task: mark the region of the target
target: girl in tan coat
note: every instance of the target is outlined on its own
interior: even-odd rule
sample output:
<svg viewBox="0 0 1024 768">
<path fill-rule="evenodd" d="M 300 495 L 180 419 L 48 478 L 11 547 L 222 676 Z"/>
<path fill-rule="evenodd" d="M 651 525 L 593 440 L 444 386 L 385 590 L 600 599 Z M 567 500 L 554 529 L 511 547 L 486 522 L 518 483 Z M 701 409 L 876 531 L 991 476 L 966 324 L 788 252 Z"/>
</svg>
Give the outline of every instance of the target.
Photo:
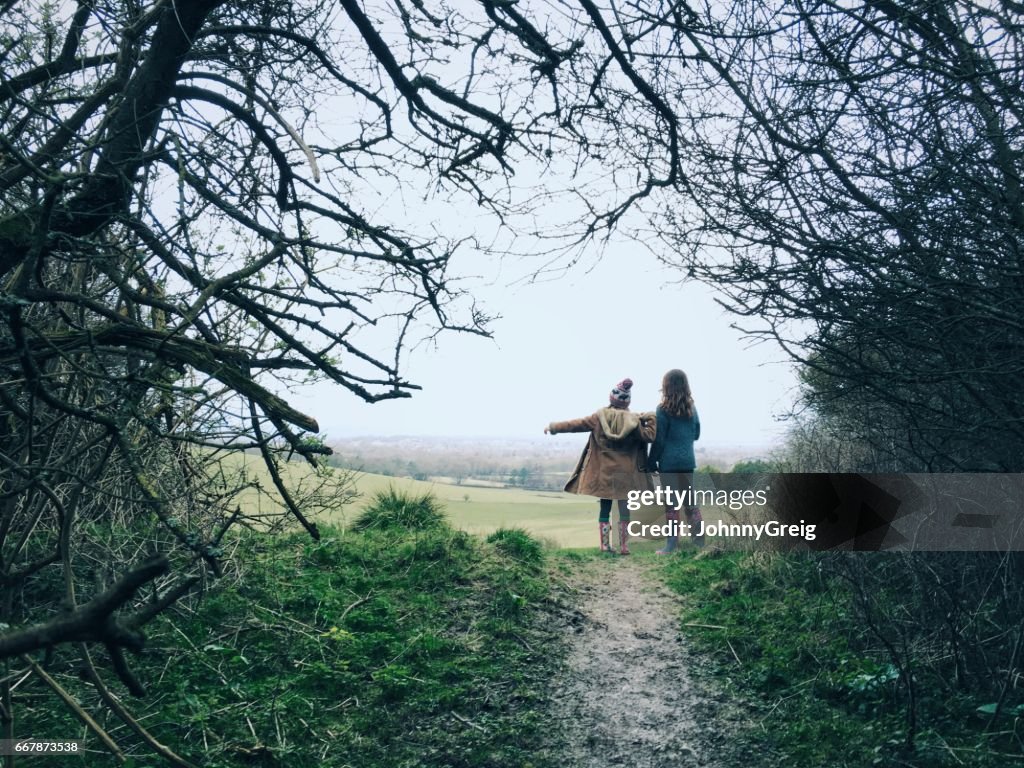
<svg viewBox="0 0 1024 768">
<path fill-rule="evenodd" d="M 608 406 L 587 417 L 563 422 L 553 422 L 544 430 L 546 435 L 570 432 L 590 432 L 590 437 L 573 474 L 564 489 L 568 492 L 599 497 L 600 502 L 599 513 L 600 548 L 602 552 L 612 552 L 610 540 L 610 514 L 613 499 L 618 502 L 620 542 L 620 554 L 628 554 L 628 527 L 630 516 L 626 501 L 630 491 L 650 489 L 649 477 L 646 473 L 646 445 L 655 439 L 656 421 L 652 413 L 639 414 L 629 411 L 633 381 L 627 378 L 615 386 L 610 393 Z"/>
</svg>

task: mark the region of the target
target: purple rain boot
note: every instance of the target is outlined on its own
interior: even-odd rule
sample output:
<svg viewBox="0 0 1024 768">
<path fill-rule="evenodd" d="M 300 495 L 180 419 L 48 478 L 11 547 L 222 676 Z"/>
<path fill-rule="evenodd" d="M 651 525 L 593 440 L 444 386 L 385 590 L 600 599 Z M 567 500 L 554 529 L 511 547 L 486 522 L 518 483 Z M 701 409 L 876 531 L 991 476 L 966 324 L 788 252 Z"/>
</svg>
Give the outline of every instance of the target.
<svg viewBox="0 0 1024 768">
<path fill-rule="evenodd" d="M 695 507 L 691 510 L 687 510 L 686 514 L 688 521 L 694 532 L 702 525 L 703 519 L 699 508 Z M 697 535 L 695 532 L 692 536 L 695 546 L 701 549 L 705 544 L 704 534 Z"/>
</svg>

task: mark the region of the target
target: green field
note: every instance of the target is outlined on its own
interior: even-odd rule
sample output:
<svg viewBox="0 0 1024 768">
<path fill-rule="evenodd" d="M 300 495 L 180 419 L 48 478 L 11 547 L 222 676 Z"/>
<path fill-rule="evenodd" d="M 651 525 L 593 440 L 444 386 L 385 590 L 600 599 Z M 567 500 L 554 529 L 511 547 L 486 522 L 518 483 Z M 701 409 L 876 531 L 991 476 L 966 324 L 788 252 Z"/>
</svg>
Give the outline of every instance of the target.
<svg viewBox="0 0 1024 768">
<path fill-rule="evenodd" d="M 358 472 L 355 485 L 360 497 L 342 509 L 320 516 L 319 522 L 346 525 L 357 516 L 378 492 L 392 486 L 399 490 L 413 495 L 432 494 L 443 504 L 452 526 L 472 533 L 488 534 L 502 527 L 523 527 L 551 546 L 574 548 L 595 546 L 597 538 L 595 527 L 597 504 L 595 499 L 558 492 L 537 491 L 509 488 L 487 488 L 422 481 Z M 259 479 L 264 488 L 272 487 L 261 457 L 237 453 L 230 462 Z M 273 500 L 253 492 L 242 495 L 242 506 L 260 504 L 264 513 Z M 297 482 L 309 474 L 308 467 L 295 461 L 287 466 L 288 481 Z"/>
</svg>

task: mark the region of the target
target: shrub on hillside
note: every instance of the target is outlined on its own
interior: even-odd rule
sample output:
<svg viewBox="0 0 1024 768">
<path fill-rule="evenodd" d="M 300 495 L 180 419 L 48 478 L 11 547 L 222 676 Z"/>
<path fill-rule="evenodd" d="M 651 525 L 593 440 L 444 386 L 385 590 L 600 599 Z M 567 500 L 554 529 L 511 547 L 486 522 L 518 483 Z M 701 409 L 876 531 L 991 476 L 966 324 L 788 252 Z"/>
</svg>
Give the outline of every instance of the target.
<svg viewBox="0 0 1024 768">
<path fill-rule="evenodd" d="M 390 486 L 385 490 L 377 492 L 368 506 L 356 519 L 353 524 L 354 530 L 384 529 L 431 530 L 446 527 L 447 523 L 443 508 L 437 499 L 431 494 L 413 495 Z"/>
</svg>

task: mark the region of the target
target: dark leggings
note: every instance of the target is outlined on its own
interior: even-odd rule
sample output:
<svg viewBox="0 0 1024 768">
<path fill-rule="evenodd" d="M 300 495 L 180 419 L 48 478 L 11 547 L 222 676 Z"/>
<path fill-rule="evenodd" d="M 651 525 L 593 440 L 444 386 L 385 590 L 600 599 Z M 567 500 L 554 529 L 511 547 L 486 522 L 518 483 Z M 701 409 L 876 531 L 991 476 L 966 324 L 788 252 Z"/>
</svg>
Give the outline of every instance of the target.
<svg viewBox="0 0 1024 768">
<path fill-rule="evenodd" d="M 610 517 L 612 505 L 612 499 L 599 499 L 599 522 L 605 523 L 610 522 Z M 619 517 L 620 522 L 624 522 L 628 523 L 630 520 L 630 512 L 627 506 L 627 501 L 621 499 L 617 501 Z"/>
</svg>

